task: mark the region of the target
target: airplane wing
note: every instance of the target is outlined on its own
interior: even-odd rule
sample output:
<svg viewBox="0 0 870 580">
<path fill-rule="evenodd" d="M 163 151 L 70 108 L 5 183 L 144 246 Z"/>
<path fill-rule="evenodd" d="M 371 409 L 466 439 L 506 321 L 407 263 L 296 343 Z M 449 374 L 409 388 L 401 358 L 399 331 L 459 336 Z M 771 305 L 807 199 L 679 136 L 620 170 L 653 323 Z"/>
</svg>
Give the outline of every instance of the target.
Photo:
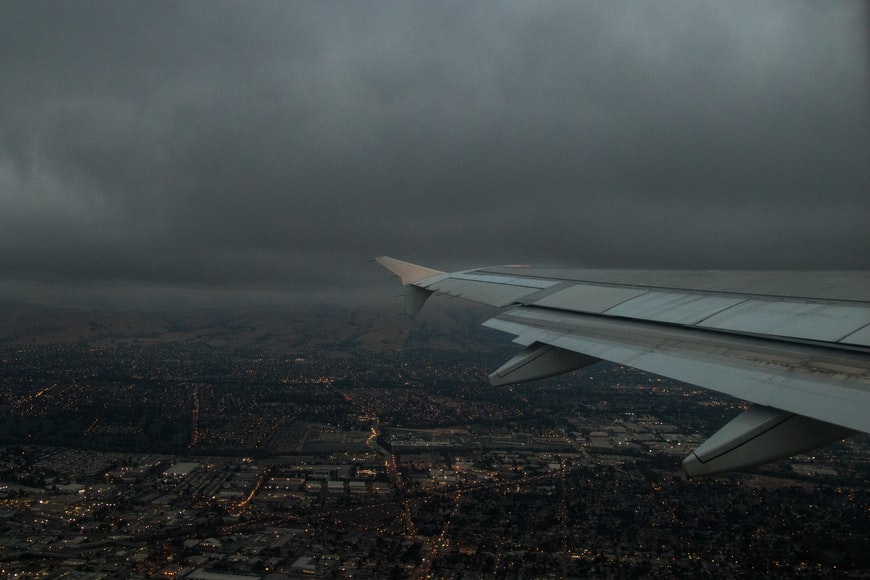
<svg viewBox="0 0 870 580">
<path fill-rule="evenodd" d="M 683 459 L 682 468 L 687 476 L 711 475 L 765 463 L 831 443 L 857 432 L 870 433 L 870 272 L 825 272 L 573 270 L 502 266 L 447 273 L 386 257 L 375 259 L 402 279 L 407 314 L 414 316 L 432 293 L 442 293 L 506 309 L 483 325 L 516 335 L 514 341 L 526 348 L 488 377 L 493 385 L 513 384 L 568 372 L 603 359 L 724 393 L 751 402 L 751 406 Z"/>
</svg>

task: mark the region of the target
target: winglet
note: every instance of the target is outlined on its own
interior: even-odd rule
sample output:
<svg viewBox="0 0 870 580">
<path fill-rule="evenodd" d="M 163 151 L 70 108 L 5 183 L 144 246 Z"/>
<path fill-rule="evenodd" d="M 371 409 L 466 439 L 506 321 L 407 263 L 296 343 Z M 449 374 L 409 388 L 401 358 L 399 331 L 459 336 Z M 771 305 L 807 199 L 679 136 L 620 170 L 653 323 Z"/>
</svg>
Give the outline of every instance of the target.
<svg viewBox="0 0 870 580">
<path fill-rule="evenodd" d="M 380 264 L 398 276 L 401 280 L 404 287 L 405 309 L 408 316 L 413 317 L 421 310 L 425 302 L 433 291 L 412 285 L 417 282 L 436 275 L 443 274 L 444 272 L 383 256 L 374 259 Z"/>
<path fill-rule="evenodd" d="M 400 277 L 403 285 L 411 284 L 429 277 L 445 273 L 437 270 L 398 260 L 390 257 L 383 256 L 374 259 L 380 264 L 395 274 Z"/>
</svg>

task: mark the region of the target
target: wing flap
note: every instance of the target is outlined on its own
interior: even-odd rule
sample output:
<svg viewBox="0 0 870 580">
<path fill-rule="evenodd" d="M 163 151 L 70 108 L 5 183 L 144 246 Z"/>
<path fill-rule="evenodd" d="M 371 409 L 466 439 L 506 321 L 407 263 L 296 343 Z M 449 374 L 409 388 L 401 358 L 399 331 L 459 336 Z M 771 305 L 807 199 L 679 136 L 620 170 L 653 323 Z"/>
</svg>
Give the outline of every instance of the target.
<svg viewBox="0 0 870 580">
<path fill-rule="evenodd" d="M 648 293 L 647 291 L 640 289 L 602 286 L 583 284 L 576 284 L 567 287 L 560 291 L 535 301 L 534 304 L 539 306 L 564 310 L 576 311 L 579 307 L 586 312 L 602 313 Z"/>
<path fill-rule="evenodd" d="M 608 319 L 604 317 L 552 311 L 533 307 L 520 307 L 484 322 L 486 326 L 514 334 L 524 343 L 538 342 L 662 375 L 749 401 L 865 432 L 870 432 L 870 371 L 867 357 L 862 353 L 835 350 L 816 346 L 769 341 L 759 338 L 627 320 Z"/>
<path fill-rule="evenodd" d="M 795 338 L 828 342 L 839 342 L 870 323 L 870 308 L 865 307 L 803 302 L 775 302 L 756 300 L 749 300 L 718 313 L 703 321 L 700 325 L 706 327 L 755 334 L 765 334 Z"/>
<path fill-rule="evenodd" d="M 697 324 L 744 301 L 744 299 L 719 296 L 706 296 L 694 294 L 684 294 L 669 292 L 652 291 L 608 310 L 606 314 L 613 316 L 646 320 L 684 325 L 692 325 Z"/>
</svg>

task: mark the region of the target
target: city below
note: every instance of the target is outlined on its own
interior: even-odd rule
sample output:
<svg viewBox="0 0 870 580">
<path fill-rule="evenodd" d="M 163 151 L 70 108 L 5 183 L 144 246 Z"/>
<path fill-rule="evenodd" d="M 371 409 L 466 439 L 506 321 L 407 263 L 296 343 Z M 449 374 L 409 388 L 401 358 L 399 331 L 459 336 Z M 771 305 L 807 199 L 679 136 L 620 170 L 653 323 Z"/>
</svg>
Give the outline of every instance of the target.
<svg viewBox="0 0 870 580">
<path fill-rule="evenodd" d="M 255 345 L 232 345 L 203 340 L 59 341 L 32 343 L 7 340 L 0 353 L 0 576 L 14 578 L 192 578 L 568 578 L 789 576 L 793 577 L 870 577 L 870 511 L 868 441 L 863 435 L 803 456 L 739 473 L 687 481 L 675 475 L 688 452 L 741 410 L 741 402 L 627 368 L 602 363 L 561 377 L 508 388 L 488 386 L 485 375 L 511 355 L 511 347 L 483 335 L 475 349 L 436 348 L 411 335 L 400 349 L 297 340 L 310 346 L 279 350 Z"/>
</svg>

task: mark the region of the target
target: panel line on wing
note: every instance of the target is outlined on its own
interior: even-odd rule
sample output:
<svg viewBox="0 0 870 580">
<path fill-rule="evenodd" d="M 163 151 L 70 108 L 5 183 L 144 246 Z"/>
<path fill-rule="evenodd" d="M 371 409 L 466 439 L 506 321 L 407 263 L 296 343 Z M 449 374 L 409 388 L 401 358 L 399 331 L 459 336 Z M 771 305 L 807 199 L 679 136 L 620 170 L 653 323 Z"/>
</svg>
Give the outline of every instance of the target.
<svg viewBox="0 0 870 580">
<path fill-rule="evenodd" d="M 489 274 L 485 275 L 468 273 L 457 273 L 450 276 L 453 279 L 486 282 L 491 283 L 542 289 L 558 284 L 558 281 L 535 279 L 512 276 L 496 275 Z"/>
<path fill-rule="evenodd" d="M 734 307 L 744 301 L 740 299 L 717 296 L 707 296 L 669 292 L 652 291 L 624 302 L 604 312 L 607 316 L 616 316 L 687 325 L 696 325 L 713 316 Z"/>
<path fill-rule="evenodd" d="M 842 338 L 838 342 L 844 344 L 856 345 L 870 347 L 870 323 L 867 324 Z"/>
</svg>

